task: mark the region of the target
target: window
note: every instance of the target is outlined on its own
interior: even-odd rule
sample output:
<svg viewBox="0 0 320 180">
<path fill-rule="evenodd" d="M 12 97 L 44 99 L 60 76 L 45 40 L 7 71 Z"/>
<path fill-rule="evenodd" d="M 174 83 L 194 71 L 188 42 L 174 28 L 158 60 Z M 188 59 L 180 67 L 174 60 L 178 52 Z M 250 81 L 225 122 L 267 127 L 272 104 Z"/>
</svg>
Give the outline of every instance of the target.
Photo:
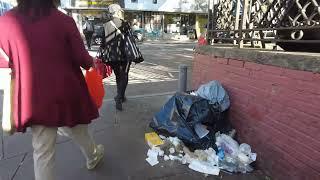
<svg viewBox="0 0 320 180">
<path fill-rule="evenodd" d="M 157 0 L 153 0 L 153 4 L 157 4 Z"/>
<path fill-rule="evenodd" d="M 132 3 L 137 3 L 139 1 L 137 0 L 131 0 Z"/>
</svg>

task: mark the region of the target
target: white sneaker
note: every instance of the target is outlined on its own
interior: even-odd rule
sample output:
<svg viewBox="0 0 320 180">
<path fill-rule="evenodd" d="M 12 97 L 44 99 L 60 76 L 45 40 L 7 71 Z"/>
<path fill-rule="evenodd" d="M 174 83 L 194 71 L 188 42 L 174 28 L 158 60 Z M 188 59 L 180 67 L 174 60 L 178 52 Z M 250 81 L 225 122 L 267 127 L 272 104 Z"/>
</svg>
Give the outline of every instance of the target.
<svg viewBox="0 0 320 180">
<path fill-rule="evenodd" d="M 97 145 L 95 148 L 94 152 L 94 156 L 93 160 L 89 161 L 87 161 L 87 168 L 88 170 L 92 170 L 96 168 L 96 167 L 103 158 L 104 156 L 104 146 L 100 144 L 101 145 Z"/>
</svg>

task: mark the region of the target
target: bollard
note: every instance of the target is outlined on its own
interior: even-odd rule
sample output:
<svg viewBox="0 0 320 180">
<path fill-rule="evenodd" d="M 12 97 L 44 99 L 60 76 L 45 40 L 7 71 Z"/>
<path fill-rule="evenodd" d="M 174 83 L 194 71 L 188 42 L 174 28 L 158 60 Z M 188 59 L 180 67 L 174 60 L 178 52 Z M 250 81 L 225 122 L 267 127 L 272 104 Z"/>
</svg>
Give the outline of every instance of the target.
<svg viewBox="0 0 320 180">
<path fill-rule="evenodd" d="M 183 64 L 179 66 L 179 86 L 178 88 L 179 92 L 186 92 L 187 90 L 187 72 L 188 66 Z"/>
</svg>

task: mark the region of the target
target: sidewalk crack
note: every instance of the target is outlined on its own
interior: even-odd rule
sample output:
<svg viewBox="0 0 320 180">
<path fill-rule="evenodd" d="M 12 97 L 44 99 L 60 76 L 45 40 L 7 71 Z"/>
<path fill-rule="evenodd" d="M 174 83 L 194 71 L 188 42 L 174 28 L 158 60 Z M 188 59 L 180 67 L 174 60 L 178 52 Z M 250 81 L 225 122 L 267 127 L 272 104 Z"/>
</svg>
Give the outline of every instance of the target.
<svg viewBox="0 0 320 180">
<path fill-rule="evenodd" d="M 5 155 L 4 150 L 5 152 L 4 143 L 4 137 L 2 132 L 1 135 L 1 152 L 2 150 L 0 159 L 4 159 L 5 156 L 3 155 Z"/>
<path fill-rule="evenodd" d="M 23 164 L 28 154 L 29 153 L 25 153 L 23 157 L 15 171 L 12 177 L 11 176 L 11 180 L 15 180 L 14 179 L 20 168 Z"/>
<path fill-rule="evenodd" d="M 118 110 L 116 110 L 114 118 L 114 126 L 118 126 L 120 123 L 120 119 Z"/>
</svg>

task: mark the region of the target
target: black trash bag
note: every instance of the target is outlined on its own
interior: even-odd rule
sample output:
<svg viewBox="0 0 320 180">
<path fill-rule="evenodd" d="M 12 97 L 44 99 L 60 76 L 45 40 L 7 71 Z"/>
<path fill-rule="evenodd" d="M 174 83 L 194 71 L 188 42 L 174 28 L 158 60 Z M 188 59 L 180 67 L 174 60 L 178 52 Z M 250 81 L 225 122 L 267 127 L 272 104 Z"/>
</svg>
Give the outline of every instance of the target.
<svg viewBox="0 0 320 180">
<path fill-rule="evenodd" d="M 170 136 L 175 136 L 182 140 L 186 146 L 187 146 L 191 149 L 207 149 L 211 147 L 216 149 L 215 142 L 215 132 L 222 130 L 225 123 L 221 123 L 225 120 L 225 114 L 220 111 L 218 107 L 210 104 L 208 100 L 205 99 L 198 96 L 195 96 L 184 93 L 176 93 L 153 118 L 153 120 L 150 124 L 150 127 L 154 129 L 158 133 Z M 195 125 L 200 123 L 207 126 L 210 133 L 206 136 L 201 139 L 199 138 L 194 129 Z"/>
</svg>

